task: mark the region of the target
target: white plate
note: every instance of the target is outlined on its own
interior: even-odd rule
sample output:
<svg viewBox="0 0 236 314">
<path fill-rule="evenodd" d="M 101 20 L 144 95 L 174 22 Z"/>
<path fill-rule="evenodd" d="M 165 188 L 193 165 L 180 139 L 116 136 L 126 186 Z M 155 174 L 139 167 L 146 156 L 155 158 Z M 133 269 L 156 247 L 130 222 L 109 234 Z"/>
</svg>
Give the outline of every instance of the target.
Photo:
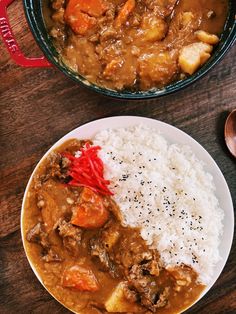
<svg viewBox="0 0 236 314">
<path fill-rule="evenodd" d="M 224 230 L 219 248 L 222 259 L 220 260 L 214 269 L 214 274 L 211 281 L 195 303 L 201 299 L 210 289 L 220 275 L 225 265 L 230 252 L 233 238 L 234 226 L 234 213 L 232 199 L 225 179 L 218 166 L 210 155 L 198 142 L 182 131 L 170 125 L 157 120 L 142 117 L 128 116 L 118 116 L 98 120 L 88 123 L 75 129 L 63 137 L 52 146 L 39 162 L 31 176 L 25 191 L 22 205 L 21 218 L 21 227 L 23 243 L 25 248 L 22 225 L 22 221 L 25 201 L 28 189 L 33 176 L 40 162 L 53 150 L 67 140 L 72 138 L 85 139 L 93 138 L 96 133 L 107 128 L 117 128 L 126 127 L 142 123 L 162 133 L 169 143 L 185 144 L 189 145 L 199 160 L 203 161 L 205 165 L 204 169 L 213 176 L 216 189 L 216 195 L 219 201 L 221 207 L 224 211 L 225 216 L 223 222 L 224 226 Z M 42 280 L 29 259 L 29 262 L 34 272 L 42 284 Z"/>
</svg>

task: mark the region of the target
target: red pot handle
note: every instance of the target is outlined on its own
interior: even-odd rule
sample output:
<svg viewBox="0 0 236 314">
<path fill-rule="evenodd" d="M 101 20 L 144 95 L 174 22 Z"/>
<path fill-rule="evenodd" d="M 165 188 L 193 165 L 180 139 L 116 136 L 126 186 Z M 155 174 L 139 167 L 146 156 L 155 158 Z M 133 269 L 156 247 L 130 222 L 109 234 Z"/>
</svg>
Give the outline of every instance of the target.
<svg viewBox="0 0 236 314">
<path fill-rule="evenodd" d="M 10 26 L 9 21 L 7 14 L 7 7 L 15 0 L 0 0 L 0 32 L 2 36 L 3 41 L 5 44 L 9 52 L 12 59 L 18 64 L 22 66 L 29 67 L 48 67 L 52 66 L 44 56 L 43 57 L 35 58 L 28 58 L 24 56 L 19 47 L 15 39 Z"/>
</svg>

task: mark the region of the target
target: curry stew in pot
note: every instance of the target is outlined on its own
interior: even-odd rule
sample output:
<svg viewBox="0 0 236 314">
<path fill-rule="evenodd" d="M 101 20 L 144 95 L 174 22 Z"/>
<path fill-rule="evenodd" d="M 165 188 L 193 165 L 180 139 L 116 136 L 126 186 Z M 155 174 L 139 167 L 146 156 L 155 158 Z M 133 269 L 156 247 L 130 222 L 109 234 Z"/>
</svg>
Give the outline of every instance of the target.
<svg viewBox="0 0 236 314">
<path fill-rule="evenodd" d="M 119 208 L 104 187 L 96 191 L 87 186 L 81 186 L 71 185 L 71 164 L 75 154 L 84 146 L 86 142 L 73 139 L 66 142 L 52 152 L 40 163 L 31 181 L 26 198 L 23 217 L 23 226 L 24 242 L 27 255 L 45 286 L 52 295 L 63 304 L 74 312 L 82 314 L 121 313 L 143 313 L 147 314 L 156 313 L 178 313 L 193 304 L 206 287 L 198 282 L 197 275 L 193 269 L 185 264 L 166 269 L 160 260 L 158 251 L 149 247 L 140 235 L 140 230 L 123 225 Z M 98 158 L 96 161 L 98 169 L 104 169 Z M 91 146 L 91 155 L 95 149 Z M 101 178 L 100 182 L 104 182 Z"/>
<path fill-rule="evenodd" d="M 44 1 L 44 15 L 48 30 L 63 62 L 75 72 L 83 76 L 90 82 L 109 89 L 118 90 L 126 89 L 131 90 L 149 90 L 155 88 L 161 88 L 174 81 L 182 80 L 195 72 L 211 57 L 214 47 L 218 44 L 228 13 L 228 0 L 222 0 L 138 0 L 56 0 Z"/>
</svg>

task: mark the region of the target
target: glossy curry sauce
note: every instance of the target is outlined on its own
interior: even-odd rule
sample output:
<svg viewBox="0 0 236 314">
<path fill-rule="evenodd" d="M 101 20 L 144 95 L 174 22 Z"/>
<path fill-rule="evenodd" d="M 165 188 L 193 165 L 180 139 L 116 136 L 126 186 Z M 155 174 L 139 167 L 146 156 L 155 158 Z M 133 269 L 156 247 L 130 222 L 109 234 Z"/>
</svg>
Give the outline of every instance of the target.
<svg viewBox="0 0 236 314">
<path fill-rule="evenodd" d="M 122 300 L 116 300 L 116 306 L 121 302 L 126 304 L 122 311 L 112 310 L 113 313 L 177 313 L 191 305 L 198 297 L 205 287 L 197 282 L 197 275 L 191 268 L 184 265 L 167 270 L 162 265 L 157 251 L 149 248 L 141 237 L 138 229 L 122 226 L 119 209 L 110 197 L 102 196 L 102 200 L 105 207 L 109 212 L 109 217 L 103 226 L 95 229 L 81 228 L 71 224 L 71 215 L 78 205 L 84 188 L 68 186 L 65 168 L 64 169 L 61 153 L 67 151 L 73 153 L 79 149 L 83 143 L 76 140 L 69 140 L 49 155 L 41 162 L 34 175 L 29 188 L 24 208 L 23 221 L 23 227 L 24 243 L 28 257 L 47 290 L 60 302 L 74 312 L 85 314 L 110 313 L 111 305 L 107 308 L 109 300 L 119 284 L 127 284 Z M 96 279 L 97 291 L 81 291 L 77 289 L 63 286 L 63 275 L 66 269 L 75 265 L 88 269 Z M 43 242 L 38 241 L 39 233 L 35 236 L 32 232 L 39 223 L 42 227 L 47 238 Z M 58 229 L 56 225 L 63 220 L 71 228 L 67 230 Z M 73 238 L 75 230 L 77 238 Z"/>
<path fill-rule="evenodd" d="M 225 23 L 228 12 L 228 0 L 201 0 L 197 1 L 187 0 L 143 0 L 139 1 L 131 0 L 90 0 L 90 9 L 83 8 L 81 0 L 54 0 L 50 2 L 44 2 L 44 14 L 47 26 L 63 62 L 74 71 L 85 77 L 88 81 L 104 87 L 116 90 L 128 89 L 133 90 L 146 90 L 163 87 L 172 82 L 184 79 L 195 72 L 208 60 L 213 53 L 213 49 L 218 42 Z M 196 32 L 200 30 L 205 31 L 215 37 L 198 36 Z M 80 13 L 92 23 L 83 24 L 84 28 L 80 27 L 83 20 Z M 187 53 L 182 54 L 185 47 L 189 47 Z M 191 47 L 193 43 L 205 44 Z M 121 15 L 124 19 L 119 21 Z M 82 7 L 80 12 L 78 8 Z"/>
</svg>

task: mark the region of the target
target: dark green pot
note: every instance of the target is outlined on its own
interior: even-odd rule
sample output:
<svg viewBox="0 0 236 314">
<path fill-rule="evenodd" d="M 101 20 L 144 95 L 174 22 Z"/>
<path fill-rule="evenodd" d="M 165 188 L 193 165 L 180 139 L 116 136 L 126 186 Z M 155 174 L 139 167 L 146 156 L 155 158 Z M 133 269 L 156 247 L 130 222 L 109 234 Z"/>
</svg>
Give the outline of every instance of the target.
<svg viewBox="0 0 236 314">
<path fill-rule="evenodd" d="M 150 91 L 139 91 L 135 92 L 125 91 L 115 91 L 100 87 L 93 84 L 88 84 L 87 80 L 70 69 L 61 62 L 58 54 L 46 29 L 43 18 L 42 9 L 42 0 L 23 0 L 26 15 L 29 25 L 34 36 L 40 47 L 49 61 L 65 74 L 75 81 L 99 93 L 116 98 L 127 99 L 146 99 L 155 98 L 175 92 L 193 83 L 204 75 L 224 56 L 227 51 L 233 44 L 236 38 L 236 22 L 235 18 L 236 12 L 236 0 L 230 0 L 230 6 L 229 15 L 219 44 L 214 51 L 212 56 L 196 73 L 184 80 L 169 84 L 169 85 L 162 89 L 157 89 Z"/>
</svg>

